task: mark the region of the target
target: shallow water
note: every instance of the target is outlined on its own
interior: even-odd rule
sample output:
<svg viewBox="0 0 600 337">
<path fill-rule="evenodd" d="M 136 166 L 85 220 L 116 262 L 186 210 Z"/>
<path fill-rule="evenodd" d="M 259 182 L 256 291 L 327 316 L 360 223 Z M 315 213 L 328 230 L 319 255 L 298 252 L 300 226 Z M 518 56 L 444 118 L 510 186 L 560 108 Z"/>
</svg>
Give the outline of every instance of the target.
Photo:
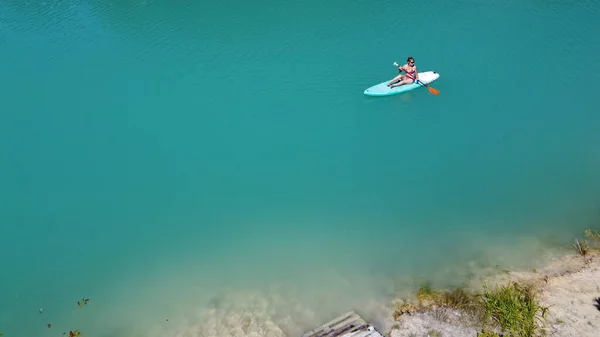
<svg viewBox="0 0 600 337">
<path fill-rule="evenodd" d="M 415 280 L 431 279 L 444 283 L 461 283 L 472 273 L 461 270 L 487 265 L 528 266 L 528 258 L 542 252 L 538 240 L 568 240 L 600 217 L 600 138 L 596 79 L 600 73 L 599 56 L 600 5 L 599 1 L 410 1 L 256 2 L 228 1 L 208 4 L 198 1 L 71 1 L 21 2 L 0 0 L 0 73 L 2 77 L 0 130 L 0 257 L 0 331 L 6 336 L 53 336 L 77 328 L 93 336 L 166 336 L 295 335 L 352 308 L 372 318 L 379 314 L 378 303 Z M 441 92 L 437 97 L 423 89 L 387 98 L 366 98 L 363 89 L 396 75 L 392 62 L 400 62 L 413 55 L 420 70 L 436 70 L 442 77 L 432 85 Z M 76 300 L 90 296 L 92 303 L 78 310 Z"/>
</svg>

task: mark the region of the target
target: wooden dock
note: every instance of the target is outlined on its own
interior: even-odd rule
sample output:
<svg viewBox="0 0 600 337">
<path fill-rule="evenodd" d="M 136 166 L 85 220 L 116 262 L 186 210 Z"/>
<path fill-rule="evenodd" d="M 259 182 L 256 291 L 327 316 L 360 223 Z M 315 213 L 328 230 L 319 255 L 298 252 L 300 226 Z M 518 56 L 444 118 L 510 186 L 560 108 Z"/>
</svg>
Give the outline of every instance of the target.
<svg viewBox="0 0 600 337">
<path fill-rule="evenodd" d="M 376 331 L 374 327 L 369 324 L 353 311 L 349 312 L 327 323 L 302 335 L 302 337 L 336 337 L 340 336 L 347 337 L 385 337 L 377 331 Z"/>
</svg>

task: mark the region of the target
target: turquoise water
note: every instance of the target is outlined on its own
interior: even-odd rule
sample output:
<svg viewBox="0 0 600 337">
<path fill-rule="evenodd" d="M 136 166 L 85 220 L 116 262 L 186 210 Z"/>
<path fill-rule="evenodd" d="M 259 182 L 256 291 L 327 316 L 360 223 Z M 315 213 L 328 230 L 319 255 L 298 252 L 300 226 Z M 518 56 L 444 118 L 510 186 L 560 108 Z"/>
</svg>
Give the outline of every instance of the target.
<svg viewBox="0 0 600 337">
<path fill-rule="evenodd" d="M 103 1 L 85 0 L 33 2 L 2 0 L 0 4 L 0 63 L 2 112 L 0 118 L 0 332 L 6 336 L 57 336 L 71 328 L 91 336 L 293 336 L 352 308 L 376 318 L 379 303 L 420 277 L 451 283 L 462 282 L 466 266 L 493 264 L 517 265 L 538 253 L 539 241 L 569 239 L 600 217 L 600 118 L 597 100 L 600 46 L 599 1 L 366 1 L 342 2 L 226 1 L 207 4 L 200 1 Z M 432 86 L 442 93 L 436 97 L 424 89 L 386 98 L 365 97 L 363 90 L 395 75 L 394 61 L 401 62 L 414 55 L 420 71 L 435 70 L 442 75 Z M 76 300 L 91 297 L 91 303 L 79 310 Z"/>
</svg>

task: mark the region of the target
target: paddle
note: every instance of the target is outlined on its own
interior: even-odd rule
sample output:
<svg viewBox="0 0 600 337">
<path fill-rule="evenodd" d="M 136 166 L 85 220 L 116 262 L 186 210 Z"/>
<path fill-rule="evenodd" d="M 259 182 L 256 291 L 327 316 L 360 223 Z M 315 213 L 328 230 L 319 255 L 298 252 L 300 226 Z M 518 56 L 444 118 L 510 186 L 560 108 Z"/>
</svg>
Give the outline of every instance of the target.
<svg viewBox="0 0 600 337">
<path fill-rule="evenodd" d="M 428 86 L 428 85 L 418 80 L 416 82 L 424 86 L 433 94 L 438 95 L 440 94 L 439 90 L 436 89 Z M 395 62 L 392 64 L 397 67 L 399 67 L 399 65 Z"/>
</svg>

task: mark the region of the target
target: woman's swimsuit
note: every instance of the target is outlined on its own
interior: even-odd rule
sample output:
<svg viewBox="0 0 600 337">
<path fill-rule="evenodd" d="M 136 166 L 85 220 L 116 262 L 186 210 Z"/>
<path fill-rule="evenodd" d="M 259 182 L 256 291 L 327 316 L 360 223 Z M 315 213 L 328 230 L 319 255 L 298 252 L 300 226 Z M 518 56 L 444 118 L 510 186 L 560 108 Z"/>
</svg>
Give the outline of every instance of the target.
<svg viewBox="0 0 600 337">
<path fill-rule="evenodd" d="M 402 69 L 406 72 L 406 78 L 413 80 L 414 83 L 415 77 L 415 70 L 413 67 L 412 71 L 408 71 L 408 66 Z"/>
</svg>

